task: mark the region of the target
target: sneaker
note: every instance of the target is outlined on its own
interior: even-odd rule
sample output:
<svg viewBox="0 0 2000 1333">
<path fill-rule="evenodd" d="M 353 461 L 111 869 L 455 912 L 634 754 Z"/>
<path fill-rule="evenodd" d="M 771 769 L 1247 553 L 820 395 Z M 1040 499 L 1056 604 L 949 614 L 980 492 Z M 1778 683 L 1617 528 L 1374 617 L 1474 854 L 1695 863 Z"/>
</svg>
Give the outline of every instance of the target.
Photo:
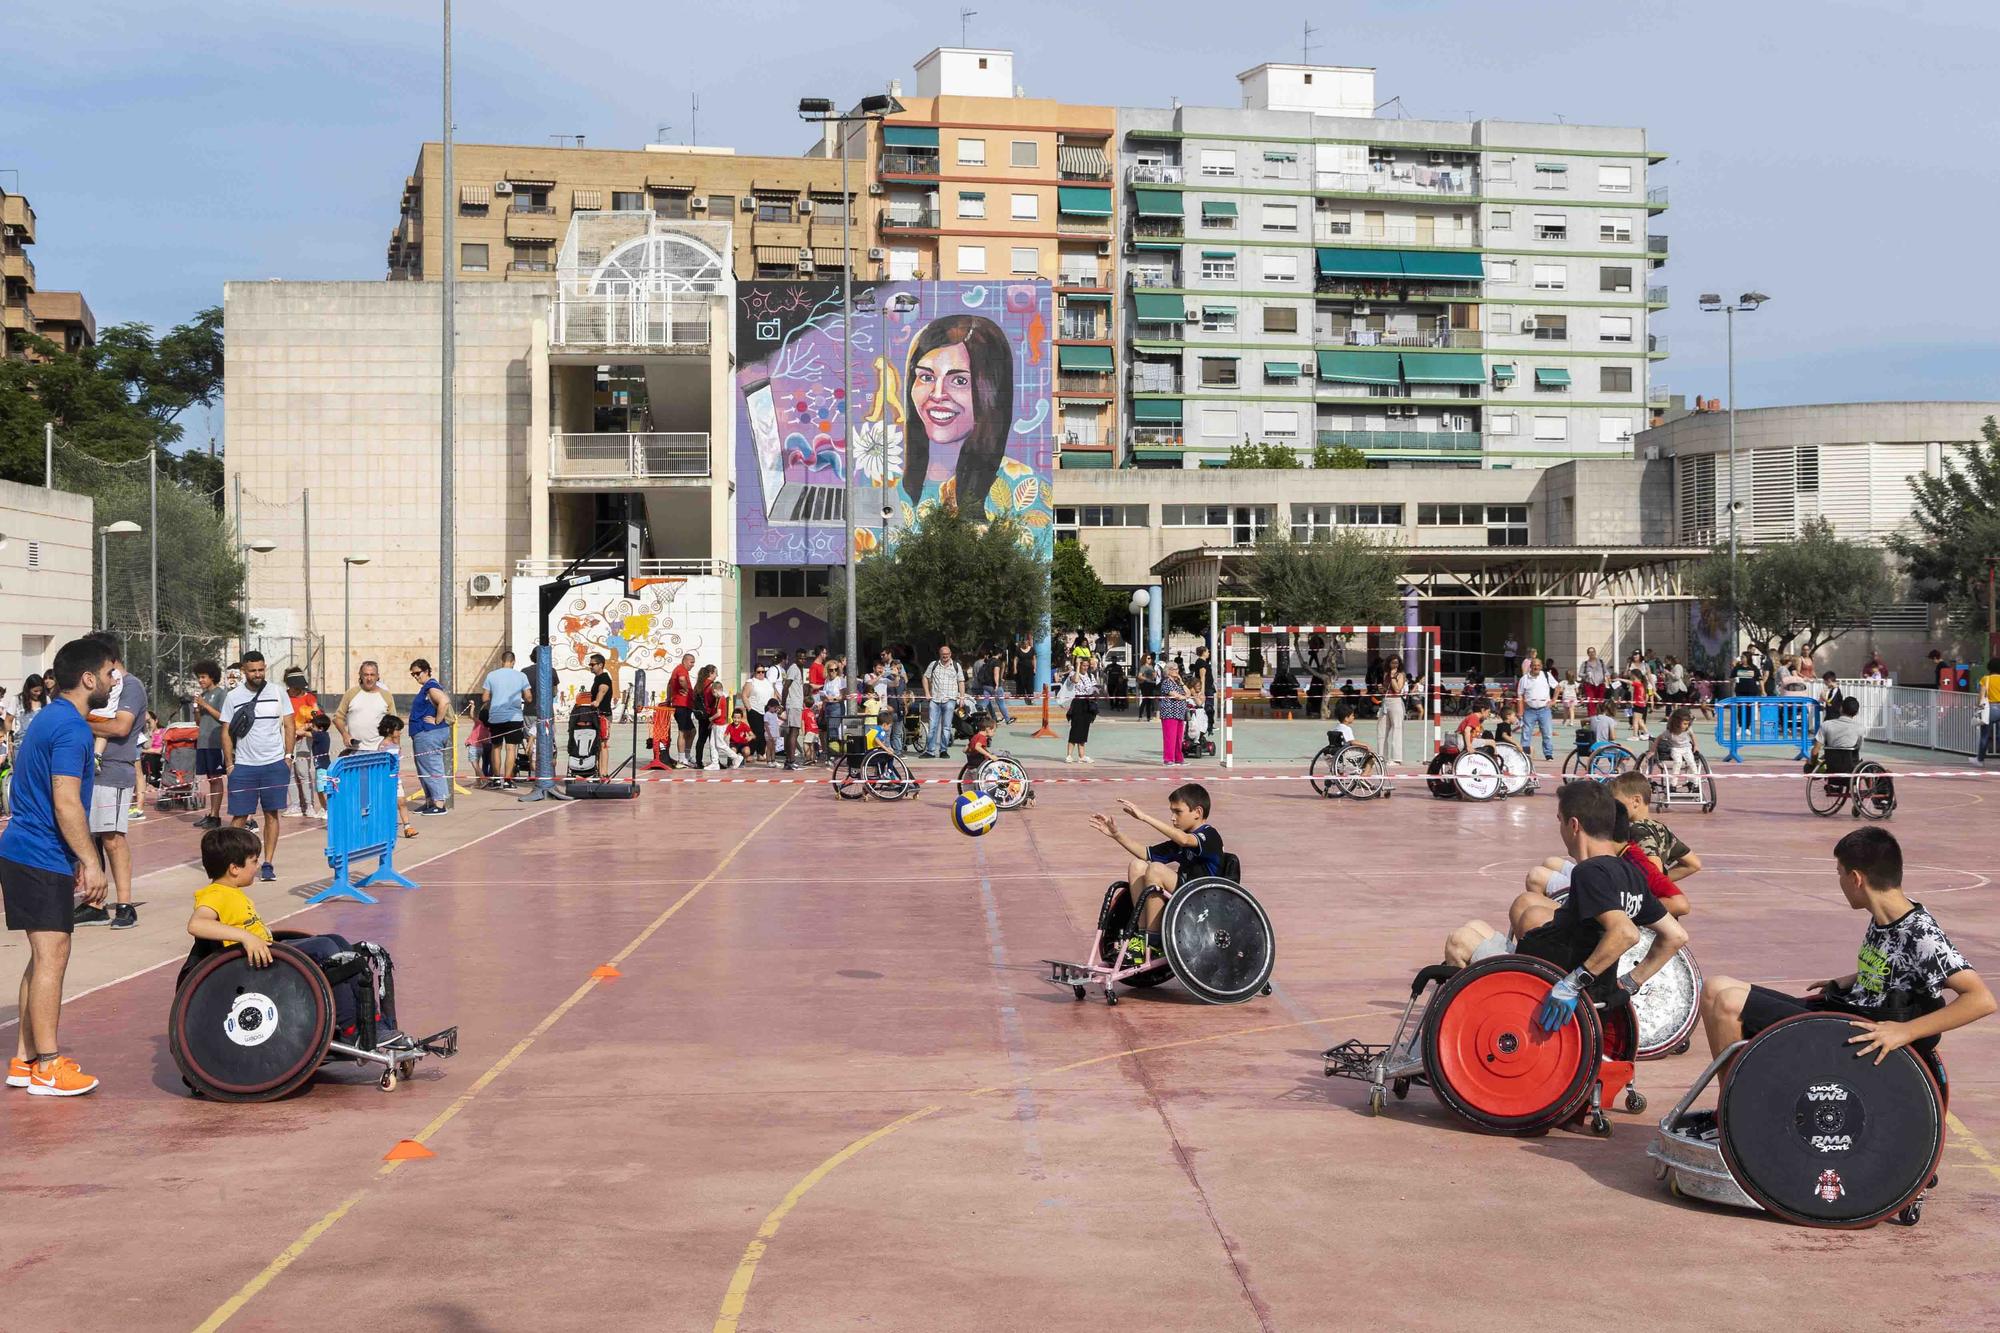
<svg viewBox="0 0 2000 1333">
<path fill-rule="evenodd" d="M 1087 764 L 1095 764 L 1095 759 L 1087 755 L 1080 756 L 1080 762 Z"/>
<path fill-rule="evenodd" d="M 442 815 L 447 813 L 447 807 L 440 805 L 426 805 L 418 809 L 417 814 L 422 815 Z"/>
<path fill-rule="evenodd" d="M 129 903 L 122 903 L 114 906 L 112 910 L 112 917 L 109 924 L 112 929 L 122 929 L 131 928 L 137 925 L 136 909 L 134 905 Z"/>
<path fill-rule="evenodd" d="M 1065 755 L 1062 761 L 1066 764 L 1072 764 L 1076 762 L 1074 757 L 1069 755 Z"/>
<path fill-rule="evenodd" d="M 32 1062 L 18 1058 L 10 1058 L 6 1081 L 6 1086 L 13 1088 L 25 1088 L 30 1085 L 32 1072 Z"/>
<path fill-rule="evenodd" d="M 257 831 L 259 826 L 258 822 L 255 818 L 251 818 L 246 821 L 245 828 L 253 832 Z"/>
<path fill-rule="evenodd" d="M 78 905 L 73 914 L 73 926 L 106 925 L 110 923 L 110 912 L 105 908 L 100 906 Z"/>
<path fill-rule="evenodd" d="M 277 878 L 274 865 L 269 862 L 263 862 L 260 867 L 259 878 L 265 882 L 274 882 Z"/>
<path fill-rule="evenodd" d="M 134 805 L 129 812 L 128 822 L 137 822 L 144 821 L 147 816 L 142 806 Z"/>
<path fill-rule="evenodd" d="M 74 1061 L 66 1057 L 59 1057 L 45 1069 L 38 1065 L 32 1068 L 28 1090 L 30 1095 L 66 1097 L 86 1094 L 98 1087 L 98 1080 L 83 1073 Z"/>
<path fill-rule="evenodd" d="M 222 827 L 222 822 L 220 818 L 213 816 L 205 816 L 196 821 L 193 827 L 198 830 L 207 830 Z"/>
</svg>

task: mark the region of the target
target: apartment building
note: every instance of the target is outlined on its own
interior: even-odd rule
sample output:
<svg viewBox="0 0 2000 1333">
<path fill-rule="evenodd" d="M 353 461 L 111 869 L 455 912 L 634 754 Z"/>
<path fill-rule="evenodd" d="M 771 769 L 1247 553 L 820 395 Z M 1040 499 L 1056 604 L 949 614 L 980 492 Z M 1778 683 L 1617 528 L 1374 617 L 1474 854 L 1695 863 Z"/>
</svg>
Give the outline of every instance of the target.
<svg viewBox="0 0 2000 1333">
<path fill-rule="evenodd" d="M 415 167 L 404 183 L 399 221 L 389 240 L 387 260 L 390 279 L 442 280 L 443 208 L 454 209 L 457 278 L 472 281 L 548 281 L 555 275 L 558 249 L 575 217 L 596 213 L 649 213 L 666 223 L 710 223 L 729 227 L 731 269 L 737 278 L 809 278 L 840 273 L 843 211 L 839 165 L 814 158 L 739 155 L 729 148 L 651 144 L 635 150 L 475 144 L 454 144 L 455 200 L 443 201 L 441 144 L 424 143 Z M 864 180 L 854 172 L 847 242 L 856 250 L 867 245 L 865 220 L 857 207 Z"/>
<path fill-rule="evenodd" d="M 1114 109 L 1025 96 L 1016 84 L 1013 52 L 997 49 L 937 48 L 916 62 L 914 95 L 890 84 L 905 110 L 849 134 L 847 150 L 865 161 L 866 187 L 876 207 L 865 272 L 890 279 L 994 281 L 1046 278 L 1056 286 L 1054 417 L 1062 466 L 1110 466 L 1117 449 L 1118 398 L 1112 325 L 1115 276 L 1116 201 L 1110 159 Z"/>
<path fill-rule="evenodd" d="M 37 241 L 37 216 L 26 196 L 0 189 L 0 356 L 29 356 L 24 340 L 29 335 L 44 337 L 71 353 L 96 343 L 95 318 L 80 292 L 39 290 L 37 270 L 26 249 Z"/>
<path fill-rule="evenodd" d="M 1649 188 L 1646 171 L 1661 158 L 1638 129 L 1491 121 L 1448 122 L 1377 119 L 1373 68 L 1266 64 L 1239 74 L 1240 108 L 1121 108 L 1123 380 L 1129 461 L 1142 468 L 1217 465 L 1242 443 L 1359 449 L 1371 466 L 1544 467 L 1567 459 L 1625 457 L 1648 420 L 1652 366 L 1667 350 L 1647 325 L 1668 294 L 1650 280 L 1666 259 L 1667 243 L 1646 224 L 1666 206 L 1665 191 Z"/>
</svg>

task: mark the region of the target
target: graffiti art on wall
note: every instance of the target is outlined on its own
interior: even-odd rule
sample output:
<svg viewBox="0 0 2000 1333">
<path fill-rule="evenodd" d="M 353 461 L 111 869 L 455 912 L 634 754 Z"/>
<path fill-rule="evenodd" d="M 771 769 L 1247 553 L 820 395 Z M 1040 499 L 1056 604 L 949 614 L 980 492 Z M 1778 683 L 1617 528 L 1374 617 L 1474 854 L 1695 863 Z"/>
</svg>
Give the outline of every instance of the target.
<svg viewBox="0 0 2000 1333">
<path fill-rule="evenodd" d="M 618 691 L 625 690 L 635 669 L 647 672 L 648 693 L 659 693 L 683 654 L 694 653 L 697 664 L 715 663 L 723 643 L 721 619 L 721 581 L 713 577 L 638 579 L 628 593 L 623 579 L 607 579 L 568 590 L 551 615 L 548 628 L 559 699 L 566 700 L 590 684 L 590 656 L 602 654 Z M 529 579 L 514 580 L 517 625 L 532 629 L 540 586 Z M 520 662 L 530 662 L 533 640 L 515 646 Z"/>
<path fill-rule="evenodd" d="M 1053 550 L 1051 288 L 1045 280 L 1002 283 L 891 281 L 856 284 L 852 338 L 854 403 L 843 394 L 841 289 L 834 283 L 747 283 L 738 286 L 738 383 L 742 399 L 738 436 L 738 560 L 745 565 L 842 564 L 843 504 L 851 429 L 858 501 L 856 547 L 863 556 L 935 505 L 958 507 L 978 496 L 982 518 L 1013 517 L 1027 529 L 1044 559 Z"/>
</svg>

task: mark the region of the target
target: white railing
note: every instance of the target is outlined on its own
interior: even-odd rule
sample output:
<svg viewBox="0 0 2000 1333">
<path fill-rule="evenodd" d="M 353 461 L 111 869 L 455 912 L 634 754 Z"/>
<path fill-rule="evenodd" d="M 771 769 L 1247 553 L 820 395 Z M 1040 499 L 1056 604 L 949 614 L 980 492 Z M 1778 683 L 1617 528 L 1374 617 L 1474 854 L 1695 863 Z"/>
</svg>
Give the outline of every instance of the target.
<svg viewBox="0 0 2000 1333">
<path fill-rule="evenodd" d="M 1315 336 L 1315 341 L 1336 345 L 1369 347 L 1384 346 L 1419 348 L 1479 348 L 1483 342 L 1483 332 L 1476 330 L 1438 329 L 1407 331 L 1360 329 L 1331 329 Z"/>
<path fill-rule="evenodd" d="M 1135 165 L 1127 167 L 1125 174 L 1125 181 L 1138 184 L 1179 184 L 1184 182 L 1183 168 L 1179 165 Z"/>
<path fill-rule="evenodd" d="M 1433 246 L 1476 246 L 1480 244 L 1481 231 L 1476 226 L 1454 227 L 1427 227 L 1420 232 L 1415 223 L 1401 224 L 1389 223 L 1373 226 L 1319 217 L 1315 221 L 1314 235 L 1317 242 L 1345 242 L 1390 243 Z"/>
<path fill-rule="evenodd" d="M 551 435 L 550 478 L 556 481 L 630 480 L 664 478 L 705 478 L 711 474 L 710 439 L 708 433 L 579 433 L 557 432 Z"/>
<path fill-rule="evenodd" d="M 632 573 L 633 577 L 673 577 L 728 576 L 733 568 L 726 562 L 709 559 L 643 559 Z M 567 557 L 546 557 L 541 559 L 525 558 L 517 560 L 514 572 L 516 576 L 527 578 L 553 578 L 569 570 L 571 559 Z M 624 562 L 613 557 L 584 562 L 580 569 L 585 572 L 611 574 L 624 570 Z"/>
<path fill-rule="evenodd" d="M 1977 753 L 1979 724 L 1985 708 L 1976 692 L 1951 692 L 1897 685 L 1878 680 L 1840 679 L 1840 688 L 1860 701 L 1861 711 L 1858 717 L 1868 741 L 1971 755 Z"/>
<path fill-rule="evenodd" d="M 708 298 L 646 293 L 610 296 L 563 294 L 559 295 L 553 309 L 552 345 L 566 346 L 702 349 L 710 343 L 710 315 Z"/>
<path fill-rule="evenodd" d="M 1471 195 L 1477 191 L 1470 171 L 1446 169 L 1410 167 L 1361 173 L 1315 172 L 1315 190 L 1345 193 L 1435 195 L 1440 196 Z"/>
</svg>

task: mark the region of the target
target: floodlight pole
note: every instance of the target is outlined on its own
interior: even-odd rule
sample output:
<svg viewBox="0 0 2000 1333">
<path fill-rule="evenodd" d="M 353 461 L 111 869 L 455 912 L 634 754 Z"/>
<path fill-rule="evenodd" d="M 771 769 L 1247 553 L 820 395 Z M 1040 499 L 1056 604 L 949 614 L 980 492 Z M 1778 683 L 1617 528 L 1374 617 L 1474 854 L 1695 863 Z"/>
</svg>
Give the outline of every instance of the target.
<svg viewBox="0 0 2000 1333">
<path fill-rule="evenodd" d="M 454 476 L 455 288 L 457 257 L 455 252 L 451 37 L 452 33 L 452 0 L 443 0 L 442 137 L 443 244 L 442 273 L 439 534 L 439 591 L 438 678 L 449 695 L 455 680 L 455 501 Z"/>
</svg>

